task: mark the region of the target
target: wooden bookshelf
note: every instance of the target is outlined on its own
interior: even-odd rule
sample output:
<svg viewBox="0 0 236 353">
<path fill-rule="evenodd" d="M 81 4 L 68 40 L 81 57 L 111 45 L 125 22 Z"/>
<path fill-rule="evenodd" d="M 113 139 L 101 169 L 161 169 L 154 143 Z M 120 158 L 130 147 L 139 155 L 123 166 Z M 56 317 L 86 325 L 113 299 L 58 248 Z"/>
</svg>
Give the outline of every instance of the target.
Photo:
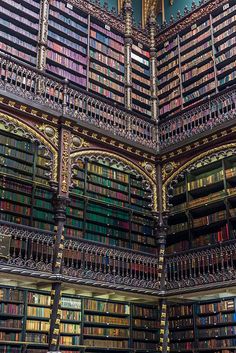
<svg viewBox="0 0 236 353">
<path fill-rule="evenodd" d="M 235 297 L 232 298 L 218 299 L 185 304 L 171 305 L 169 307 L 169 320 L 170 342 L 170 352 L 180 352 L 184 351 L 195 352 L 222 352 L 226 351 L 230 353 L 235 351 L 235 336 L 236 322 L 235 301 Z"/>
<path fill-rule="evenodd" d="M 171 202 L 173 206 L 169 222 L 170 226 L 168 233 L 168 253 L 181 252 L 193 248 L 210 245 L 215 243 L 234 239 L 236 233 L 235 224 L 236 214 L 235 210 L 236 204 L 235 196 L 236 174 L 235 164 L 236 162 L 235 157 L 230 157 L 216 161 L 213 161 L 206 166 L 200 167 L 185 174 L 184 179 L 179 181 L 174 188 L 172 193 Z"/>
<path fill-rule="evenodd" d="M 211 13 L 207 13 L 189 26 L 187 26 L 177 34 L 169 38 L 166 42 L 158 44 L 158 77 L 160 112 L 162 118 L 179 113 L 183 109 L 188 107 L 195 103 L 205 99 L 206 95 L 209 97 L 221 91 L 235 83 L 235 74 L 234 70 L 235 62 L 235 33 L 233 25 L 236 17 L 236 10 L 234 2 L 229 0 L 229 2 L 219 7 Z"/>
<path fill-rule="evenodd" d="M 154 220 L 150 214 L 151 208 L 151 196 L 150 192 L 144 184 L 141 178 L 120 168 L 113 166 L 108 163 L 96 162 L 85 162 L 74 167 L 73 176 L 73 181 L 74 187 L 71 193 L 72 204 L 67 208 L 67 217 L 66 234 L 68 238 L 82 238 L 99 242 L 109 245 L 114 245 L 144 252 L 155 253 L 156 249 L 155 237 L 153 233 L 153 225 Z"/>
<path fill-rule="evenodd" d="M 141 352 L 155 351 L 158 341 L 158 327 L 159 309 L 158 305 L 139 304 L 127 303 L 117 301 L 97 299 L 75 295 L 62 293 L 61 305 L 60 344 L 60 349 L 63 353 L 74 352 L 84 348 L 89 351 L 94 352 L 106 351 L 108 349 L 112 351 L 120 350 L 129 351 L 137 350 Z M 17 352 L 21 352 L 22 346 L 26 347 L 26 353 L 41 353 L 47 351 L 48 333 L 48 328 L 51 311 L 51 301 L 49 292 L 33 289 L 19 288 L 7 286 L 0 286 L 0 347 L 2 347 L 4 353 Z"/>
<path fill-rule="evenodd" d="M 0 197 L 1 219 L 9 222 L 18 223 L 46 230 L 53 230 L 54 222 L 54 217 L 52 201 L 53 195 L 49 185 L 50 157 L 45 155 L 38 147 L 37 145 L 13 134 L 7 134 L 2 131 L 0 147 L 0 163 L 1 167 L 0 176 Z"/>
</svg>

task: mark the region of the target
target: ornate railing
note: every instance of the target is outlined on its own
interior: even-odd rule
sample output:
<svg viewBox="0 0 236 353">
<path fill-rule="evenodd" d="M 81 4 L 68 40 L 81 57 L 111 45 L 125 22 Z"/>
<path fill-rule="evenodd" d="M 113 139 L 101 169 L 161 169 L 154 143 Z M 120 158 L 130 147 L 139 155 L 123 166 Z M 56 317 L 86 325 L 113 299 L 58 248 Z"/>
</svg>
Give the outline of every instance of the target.
<svg viewBox="0 0 236 353">
<path fill-rule="evenodd" d="M 32 270 L 36 270 L 46 272 L 51 272 L 52 270 L 53 242 L 53 238 L 51 234 L 44 233 L 32 228 L 27 227 L 27 231 L 24 226 L 16 225 L 18 226 L 2 223 L 4 222 L 0 222 L 1 247 L 6 241 L 10 247 L 4 251 L 8 250 L 7 254 L 4 253 L 4 257 L 0 256 L 0 263 L 7 265 L 16 266 L 19 268 L 27 268 Z"/>
<path fill-rule="evenodd" d="M 144 118 L 138 114 L 132 114 L 121 107 L 119 108 L 114 104 L 109 104 L 103 98 L 98 99 L 93 95 L 72 85 L 65 81 L 55 79 L 53 76 L 43 73 L 38 70 L 11 57 L 0 53 L 0 89 L 12 93 L 25 99 L 30 100 L 29 104 L 35 102 L 43 105 L 65 116 L 72 118 L 77 121 L 82 121 L 92 128 L 94 126 L 106 131 L 115 136 L 118 136 L 147 147 L 153 150 L 157 150 L 157 130 L 154 124 L 150 120 Z"/>
<path fill-rule="evenodd" d="M 235 240 L 224 243 L 221 243 L 201 249 L 188 251 L 188 252 L 166 257 L 165 267 L 166 279 L 166 290 L 174 290 L 178 289 L 185 290 L 188 288 L 194 288 L 207 285 L 214 283 L 219 283 L 236 280 L 236 244 Z"/>
<path fill-rule="evenodd" d="M 172 146 L 174 146 L 187 139 L 195 136 L 203 132 L 212 130 L 214 128 L 230 120 L 236 119 L 236 89 L 233 87 L 226 92 L 218 95 L 213 98 L 209 98 L 204 104 L 200 104 L 196 107 L 179 114 L 178 116 L 168 119 L 168 121 L 161 123 L 159 128 L 160 138 L 160 146 L 162 150 Z"/>
<path fill-rule="evenodd" d="M 159 264 L 157 256 L 149 256 L 129 250 L 122 250 L 117 248 L 89 243 L 85 241 L 74 241 L 66 240 L 65 245 L 63 267 L 62 273 L 67 276 L 85 280 L 85 282 L 90 280 L 108 284 L 110 286 L 123 288 L 126 287 L 140 289 L 145 289 L 157 291 L 160 287 L 160 283 L 158 275 L 159 271 Z"/>
<path fill-rule="evenodd" d="M 143 253 L 125 249 L 112 247 L 87 241 L 81 239 L 77 241 L 65 240 L 64 246 L 62 272 L 61 275 L 67 280 L 71 282 L 95 283 L 99 285 L 136 291 L 151 291 L 156 292 L 160 289 L 159 266 L 158 258 L 155 256 L 149 256 Z M 11 224 L 12 223 L 0 221 L 0 264 L 7 269 L 6 264 L 13 270 L 17 267 L 18 271 L 24 272 L 24 268 L 35 271 L 48 272 L 52 275 L 52 265 L 54 242 L 52 233 L 43 232 L 34 228 Z M 7 251 L 2 257 L 2 245 L 7 244 L 8 242 Z"/>
</svg>

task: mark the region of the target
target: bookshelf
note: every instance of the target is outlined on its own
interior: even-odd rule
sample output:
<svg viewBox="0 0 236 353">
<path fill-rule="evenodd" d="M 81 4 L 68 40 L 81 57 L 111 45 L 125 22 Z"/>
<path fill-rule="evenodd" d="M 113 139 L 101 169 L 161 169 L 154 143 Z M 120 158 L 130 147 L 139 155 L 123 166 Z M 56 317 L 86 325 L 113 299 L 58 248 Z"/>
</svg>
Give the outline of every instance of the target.
<svg viewBox="0 0 236 353">
<path fill-rule="evenodd" d="M 162 118 L 172 115 L 178 114 L 181 110 L 190 106 L 227 88 L 235 83 L 235 39 L 234 23 L 236 16 L 236 6 L 234 2 L 230 0 L 226 3 L 219 7 L 211 13 L 207 13 L 190 25 L 181 30 L 178 34 L 172 35 L 167 41 L 158 44 L 158 78 L 160 113 Z"/>
<path fill-rule="evenodd" d="M 90 20 L 89 51 L 89 91 L 110 99 L 120 104 L 124 104 L 124 37 L 108 25 L 99 21 L 92 16 Z"/>
<path fill-rule="evenodd" d="M 157 304 L 152 305 L 91 298 L 66 293 L 62 293 L 61 306 L 60 345 L 60 351 L 64 353 L 79 352 L 85 346 L 88 352 L 118 351 L 130 352 L 134 350 L 142 352 L 155 351 L 159 336 L 158 327 L 159 308 Z M 24 347 L 26 353 L 43 353 L 47 352 L 47 347 L 49 327 L 49 322 L 51 311 L 50 302 L 51 300 L 49 292 L 35 289 L 20 288 L 0 285 L 0 347 L 4 353 L 17 352 L 22 352 L 22 347 Z"/>
<path fill-rule="evenodd" d="M 64 78 L 84 88 L 88 87 L 87 86 L 88 52 L 88 16 L 84 14 L 76 7 L 65 1 L 54 0 L 50 2 L 49 15 L 48 41 L 47 60 L 47 71 L 57 76 L 64 79 Z"/>
<path fill-rule="evenodd" d="M 134 41 L 132 45 L 131 57 L 132 63 L 132 104 L 133 110 L 145 115 L 145 116 L 151 117 L 150 98 L 150 63 L 149 59 L 150 57 L 149 48 L 138 42 Z"/>
<path fill-rule="evenodd" d="M 150 191 L 140 177 L 138 177 L 130 172 L 109 162 L 100 162 L 82 161 L 74 167 L 73 174 L 73 183 L 74 187 L 71 193 L 71 203 L 67 210 L 66 236 L 69 238 L 82 238 L 99 242 L 109 245 L 114 245 L 144 252 L 155 253 L 156 249 L 155 238 L 153 234 L 153 219 L 150 213 L 151 196 Z"/>
<path fill-rule="evenodd" d="M 170 341 L 170 352 L 222 352 L 233 353 L 235 349 L 235 332 L 236 328 L 235 297 L 230 298 L 216 299 L 186 304 L 170 305 L 169 308 L 169 319 Z"/>
<path fill-rule="evenodd" d="M 0 164 L 1 168 L 0 175 L 0 204 L 1 212 L 0 219 L 6 221 L 34 227 L 45 230 L 53 230 L 54 222 L 54 216 L 52 204 L 53 193 L 50 189 L 49 182 L 49 175 L 50 169 L 49 162 L 50 158 L 44 154 L 37 144 L 32 143 L 18 136 L 1 131 L 0 154 Z"/>
<path fill-rule="evenodd" d="M 0 6 L 0 18 L 1 22 L 0 39 L 0 51 L 11 55 L 35 66 L 36 64 L 36 58 L 38 38 L 39 24 L 40 0 L 26 0 L 22 1 L 10 0 L 11 1 L 3 0 Z"/>
<path fill-rule="evenodd" d="M 116 350 L 129 351 L 130 322 L 130 305 L 125 304 L 101 301 L 90 299 L 85 299 L 84 306 L 84 319 L 83 344 L 87 346 L 87 350 L 92 352 L 106 350 Z"/>
<path fill-rule="evenodd" d="M 179 252 L 198 247 L 205 246 L 229 240 L 234 239 L 236 234 L 235 223 L 235 206 L 236 208 L 235 193 L 236 172 L 235 165 L 236 161 L 234 156 L 213 161 L 207 165 L 197 168 L 190 172 L 186 172 L 184 178 L 177 183 L 174 188 L 171 197 L 172 210 L 169 223 L 170 227 L 168 233 L 167 249 L 168 253 Z"/>
<path fill-rule="evenodd" d="M 132 340 L 133 347 L 135 351 L 144 352 L 155 352 L 157 349 L 157 345 L 159 334 L 159 313 L 156 306 L 144 305 L 133 305 L 132 308 Z"/>
</svg>

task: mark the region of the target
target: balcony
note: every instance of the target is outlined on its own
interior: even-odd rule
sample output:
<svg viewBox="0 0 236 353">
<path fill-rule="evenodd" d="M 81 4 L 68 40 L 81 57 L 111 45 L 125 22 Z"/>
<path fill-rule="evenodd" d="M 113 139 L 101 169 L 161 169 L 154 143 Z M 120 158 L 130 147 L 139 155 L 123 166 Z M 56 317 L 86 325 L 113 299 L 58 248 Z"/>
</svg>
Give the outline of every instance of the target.
<svg viewBox="0 0 236 353">
<path fill-rule="evenodd" d="M 155 124 L 151 121 L 137 114 L 133 114 L 124 108 L 120 106 L 113 104 L 102 98 L 98 99 L 95 95 L 89 93 L 71 84 L 44 73 L 7 55 L 0 53 L 0 93 L 1 95 L 23 101 L 30 106 L 36 106 L 42 110 L 49 110 L 52 115 L 59 116 L 63 116 L 71 119 L 87 129 L 107 135 L 111 137 L 120 139 L 128 143 L 131 143 L 150 152 L 156 152 L 157 148 L 157 130 Z"/>
<path fill-rule="evenodd" d="M 53 280 L 57 280 L 100 287 L 105 287 L 120 290 L 130 291 L 138 293 L 157 295 L 160 291 L 159 262 L 157 257 L 149 255 L 143 253 L 115 247 L 111 247 L 97 243 L 81 240 L 76 241 L 66 240 L 64 244 L 64 249 L 61 274 L 57 275 L 53 274 L 52 267 L 53 249 L 54 245 L 53 240 L 53 234 L 44 232 L 33 228 L 0 221 L 0 233 L 3 238 L 9 242 L 9 248 L 7 245 L 7 253 L 0 257 L 0 271 Z M 0 246 L 4 245 L 2 239 Z"/>
<path fill-rule="evenodd" d="M 236 240 L 232 240 L 226 242 L 188 251 L 179 254 L 167 256 L 165 264 L 166 284 L 166 290 L 167 294 L 193 291 L 210 288 L 214 288 L 231 285 L 236 283 Z"/>
<path fill-rule="evenodd" d="M 195 106 L 180 113 L 174 117 L 162 122 L 159 127 L 160 141 L 160 148 L 162 152 L 179 147 L 182 144 L 187 143 L 189 139 L 199 138 L 201 134 L 213 132 L 221 127 L 223 123 L 233 124 L 236 116 L 236 88 L 232 86 L 231 88 L 223 92 L 208 98 L 204 102 L 195 104 Z"/>
</svg>

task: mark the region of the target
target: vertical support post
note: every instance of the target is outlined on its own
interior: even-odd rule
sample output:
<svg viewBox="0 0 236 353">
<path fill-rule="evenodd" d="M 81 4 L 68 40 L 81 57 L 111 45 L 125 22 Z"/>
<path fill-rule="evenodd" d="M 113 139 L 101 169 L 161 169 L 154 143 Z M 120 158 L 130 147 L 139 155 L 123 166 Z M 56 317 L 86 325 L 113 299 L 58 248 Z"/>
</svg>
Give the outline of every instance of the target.
<svg viewBox="0 0 236 353">
<path fill-rule="evenodd" d="M 41 0 L 40 16 L 39 33 L 38 49 L 37 56 L 37 68 L 42 71 L 45 70 L 46 66 L 47 48 L 48 29 L 49 11 L 49 4 L 50 0 Z"/>
<path fill-rule="evenodd" d="M 62 271 L 62 265 L 64 245 L 64 228 L 66 221 L 66 207 L 68 203 L 69 197 L 70 173 L 71 168 L 70 155 L 71 136 L 71 132 L 67 130 L 61 125 L 59 144 L 60 148 L 59 155 L 59 171 L 58 169 L 59 180 L 57 194 L 55 198 L 55 234 L 54 243 L 53 266 L 53 273 L 58 280 L 52 285 L 51 298 L 51 313 L 50 322 L 49 345 L 50 352 L 57 352 L 59 348 L 60 327 L 61 309 L 61 288 L 60 275 Z"/>
<path fill-rule="evenodd" d="M 166 240 L 168 225 L 168 213 L 167 211 L 163 211 L 162 188 L 162 170 L 161 166 L 159 162 L 157 162 L 156 169 L 156 182 L 158 186 L 158 190 L 157 194 L 160 195 L 158 199 L 158 210 L 157 212 L 153 212 L 153 215 L 155 219 L 155 229 L 154 229 L 156 236 L 157 242 L 158 247 L 159 245 L 159 272 L 160 288 L 163 292 L 165 289 L 165 268 L 164 264 L 165 256 Z"/>
<path fill-rule="evenodd" d="M 156 30 L 157 26 L 156 15 L 156 11 L 155 6 L 151 6 L 148 25 L 149 24 L 150 49 L 150 77 L 151 99 L 151 115 L 152 119 L 156 125 L 156 135 L 157 153 L 159 150 L 159 130 L 158 126 L 159 122 L 159 104 L 158 100 L 157 77 L 157 59 L 156 36 Z"/>
<path fill-rule="evenodd" d="M 158 351 L 162 353 L 166 353 L 170 351 L 169 342 L 169 328 L 168 321 L 167 304 L 165 300 L 162 300 L 161 303 L 160 322 L 160 340 L 159 347 Z"/>
<path fill-rule="evenodd" d="M 132 37 L 132 0 L 125 0 L 123 9 L 124 13 L 125 25 L 125 75 L 125 107 L 130 110 L 132 109 L 132 57 L 131 59 L 132 45 L 133 42 Z"/>
</svg>

